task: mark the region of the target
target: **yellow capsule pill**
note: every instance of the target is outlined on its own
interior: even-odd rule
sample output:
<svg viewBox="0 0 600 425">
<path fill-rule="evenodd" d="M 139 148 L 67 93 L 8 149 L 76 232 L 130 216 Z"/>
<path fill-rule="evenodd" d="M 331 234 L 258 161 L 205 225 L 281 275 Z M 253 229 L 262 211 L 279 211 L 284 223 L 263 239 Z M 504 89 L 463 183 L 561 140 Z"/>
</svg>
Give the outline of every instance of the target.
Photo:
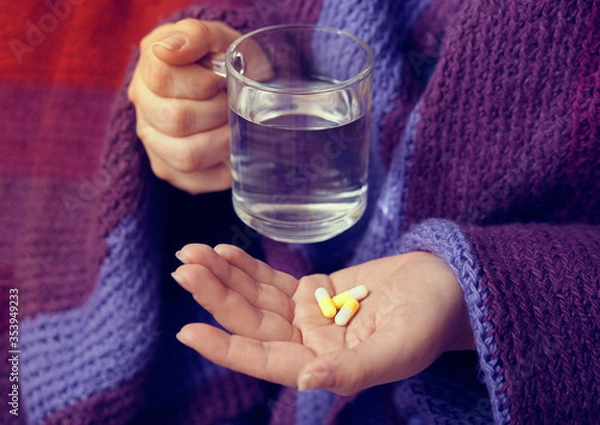
<svg viewBox="0 0 600 425">
<path fill-rule="evenodd" d="M 333 318 L 336 314 L 337 310 L 328 292 L 325 288 L 321 287 L 316 290 L 314 294 L 323 315 L 328 318 Z"/>
<path fill-rule="evenodd" d="M 335 318 L 335 324 L 342 326 L 346 325 L 349 321 L 354 315 L 359 308 L 359 302 L 353 298 L 349 298 L 336 315 Z"/>
<path fill-rule="evenodd" d="M 368 295 L 368 290 L 365 285 L 360 285 L 334 296 L 332 299 L 337 309 L 341 309 L 348 299 L 352 298 L 360 301 Z"/>
</svg>

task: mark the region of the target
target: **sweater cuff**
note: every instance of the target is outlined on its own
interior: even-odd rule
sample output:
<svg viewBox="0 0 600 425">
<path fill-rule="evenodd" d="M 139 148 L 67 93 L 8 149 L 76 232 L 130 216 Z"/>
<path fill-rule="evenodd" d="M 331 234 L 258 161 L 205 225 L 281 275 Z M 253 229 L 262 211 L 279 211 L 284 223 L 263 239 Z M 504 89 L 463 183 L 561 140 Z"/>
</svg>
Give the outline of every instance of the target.
<svg viewBox="0 0 600 425">
<path fill-rule="evenodd" d="M 482 283 L 482 271 L 470 243 L 460 228 L 455 223 L 445 220 L 431 219 L 414 226 L 399 239 L 395 247 L 396 253 L 404 253 L 412 251 L 425 251 L 436 255 L 444 260 L 454 272 L 463 291 L 478 354 L 480 368 L 490 396 L 492 410 L 496 423 L 509 423 L 510 417 L 507 407 L 507 394 L 503 391 L 504 385 L 504 380 L 500 371 L 497 352 L 498 346 L 494 336 L 494 330 L 485 301 L 488 296 L 488 289 Z"/>
</svg>

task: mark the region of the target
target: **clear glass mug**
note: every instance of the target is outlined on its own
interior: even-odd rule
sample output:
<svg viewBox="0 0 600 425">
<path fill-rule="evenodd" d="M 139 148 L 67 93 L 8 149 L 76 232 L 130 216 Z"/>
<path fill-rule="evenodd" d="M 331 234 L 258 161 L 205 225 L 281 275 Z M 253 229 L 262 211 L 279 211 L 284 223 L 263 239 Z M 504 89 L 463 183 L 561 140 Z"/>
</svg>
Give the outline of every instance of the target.
<svg viewBox="0 0 600 425">
<path fill-rule="evenodd" d="M 353 35 L 336 29 L 301 24 L 266 27 L 242 36 L 231 45 L 222 57 L 206 57 L 202 64 L 227 78 L 227 87 L 231 144 L 232 195 L 233 207 L 242 221 L 258 232 L 272 239 L 290 243 L 311 243 L 327 240 L 345 231 L 357 222 L 364 212 L 367 201 L 369 148 L 372 87 L 373 55 L 368 45 Z"/>
</svg>

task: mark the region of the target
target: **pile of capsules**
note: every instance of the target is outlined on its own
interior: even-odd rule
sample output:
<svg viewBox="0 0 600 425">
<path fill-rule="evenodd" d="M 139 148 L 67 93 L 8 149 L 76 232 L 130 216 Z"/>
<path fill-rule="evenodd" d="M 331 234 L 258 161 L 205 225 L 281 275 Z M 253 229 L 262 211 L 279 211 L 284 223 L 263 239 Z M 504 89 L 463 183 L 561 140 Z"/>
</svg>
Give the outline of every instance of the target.
<svg viewBox="0 0 600 425">
<path fill-rule="evenodd" d="M 326 288 L 322 287 L 316 289 L 314 294 L 323 315 L 328 318 L 334 318 L 336 325 L 345 326 L 354 315 L 359 308 L 359 301 L 368 296 L 368 289 L 362 284 L 351 289 L 331 297 Z"/>
</svg>

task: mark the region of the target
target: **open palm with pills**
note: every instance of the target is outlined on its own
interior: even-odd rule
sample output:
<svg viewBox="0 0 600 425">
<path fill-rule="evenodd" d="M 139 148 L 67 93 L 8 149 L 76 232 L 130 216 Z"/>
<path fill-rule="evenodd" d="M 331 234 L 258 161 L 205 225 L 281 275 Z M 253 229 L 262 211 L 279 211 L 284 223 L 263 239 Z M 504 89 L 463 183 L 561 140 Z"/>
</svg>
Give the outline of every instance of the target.
<svg viewBox="0 0 600 425">
<path fill-rule="evenodd" d="M 423 370 L 445 351 L 475 348 L 462 292 L 454 274 L 444 261 L 430 253 L 415 252 L 378 259 L 338 271 L 330 275 L 316 274 L 297 279 L 273 268 L 231 245 L 210 246 L 193 244 L 184 247 L 177 255 L 184 264 L 172 275 L 228 332 L 204 323 L 194 323 L 184 326 L 177 336 L 181 341 L 215 363 L 261 379 L 305 390 L 324 388 L 345 396 L 369 387 L 410 377 Z M 317 288 L 325 288 L 330 295 L 338 294 L 363 284 L 370 294 L 360 301 L 359 309 L 344 327 L 334 323 L 334 319 L 324 316 L 315 297 Z"/>
</svg>

